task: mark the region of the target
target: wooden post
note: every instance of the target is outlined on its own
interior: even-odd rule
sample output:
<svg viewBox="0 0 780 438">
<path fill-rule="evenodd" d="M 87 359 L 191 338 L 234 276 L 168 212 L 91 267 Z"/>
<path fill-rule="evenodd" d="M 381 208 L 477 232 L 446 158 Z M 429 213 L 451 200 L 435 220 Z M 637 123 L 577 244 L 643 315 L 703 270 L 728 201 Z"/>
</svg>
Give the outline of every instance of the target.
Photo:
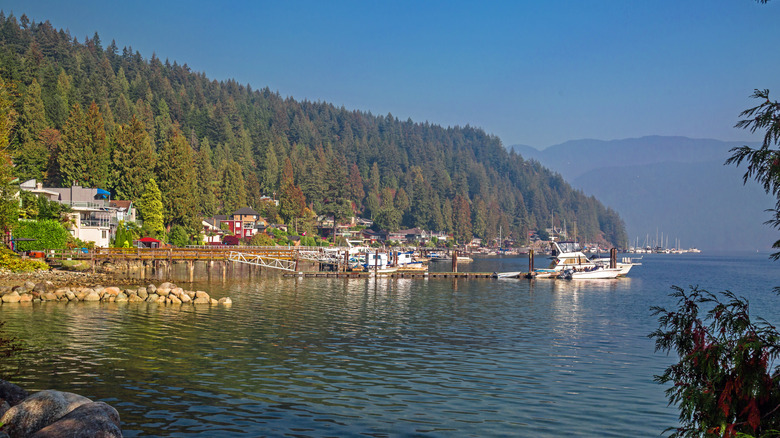
<svg viewBox="0 0 780 438">
<path fill-rule="evenodd" d="M 457 256 L 458 258 L 458 250 L 454 250 L 452 256 L 452 271 L 453 273 L 457 273 L 458 271 Z"/>
<path fill-rule="evenodd" d="M 533 275 L 534 271 L 534 251 L 535 250 L 531 249 L 529 251 L 529 275 Z"/>
<path fill-rule="evenodd" d="M 610 251 L 610 268 L 615 269 L 617 265 L 617 249 L 615 248 L 611 248 Z"/>
<path fill-rule="evenodd" d="M 349 265 L 349 250 L 347 249 L 345 249 L 344 260 L 344 267 L 343 271 L 346 272 L 347 272 Z"/>
<path fill-rule="evenodd" d="M 192 283 L 194 279 L 194 261 L 192 260 L 190 260 L 186 263 L 188 263 L 189 273 L 189 281 Z"/>
<path fill-rule="evenodd" d="M 378 249 L 375 253 L 374 266 L 374 272 L 375 276 L 377 275 L 378 271 Z"/>
</svg>

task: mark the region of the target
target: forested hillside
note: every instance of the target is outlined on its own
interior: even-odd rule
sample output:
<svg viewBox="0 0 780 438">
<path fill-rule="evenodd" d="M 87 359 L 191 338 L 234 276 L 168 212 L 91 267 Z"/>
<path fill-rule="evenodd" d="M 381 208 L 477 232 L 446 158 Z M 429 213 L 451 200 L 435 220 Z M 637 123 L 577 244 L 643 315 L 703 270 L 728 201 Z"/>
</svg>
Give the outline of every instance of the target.
<svg viewBox="0 0 780 438">
<path fill-rule="evenodd" d="M 21 180 L 36 178 L 52 185 L 79 184 L 109 189 L 116 199 L 138 200 L 145 183 L 154 177 L 163 195 L 166 223 L 193 227 L 197 216 L 227 213 L 247 204 L 288 221 L 315 212 L 344 218 L 355 212 L 374 219 L 378 227 L 390 229 L 413 227 L 452 232 L 462 241 L 473 235 L 487 239 L 510 233 L 519 240 L 525 240 L 528 230 L 566 222 L 577 225 L 579 238 L 623 244 L 627 241 L 621 218 L 594 198 L 572 189 L 560 176 L 503 148 L 499 139 L 471 126 L 449 128 L 341 108 L 322 102 L 296 101 L 265 88 L 258 90 L 231 80 L 219 82 L 176 62 L 143 57 L 129 47 L 120 49 L 113 42 L 105 46 L 98 35 L 81 40 L 46 23 L 0 14 L 0 77 L 15 88 L 17 121 L 11 147 L 16 172 Z M 261 195 L 275 196 L 283 201 L 277 212 L 259 204 Z"/>
</svg>

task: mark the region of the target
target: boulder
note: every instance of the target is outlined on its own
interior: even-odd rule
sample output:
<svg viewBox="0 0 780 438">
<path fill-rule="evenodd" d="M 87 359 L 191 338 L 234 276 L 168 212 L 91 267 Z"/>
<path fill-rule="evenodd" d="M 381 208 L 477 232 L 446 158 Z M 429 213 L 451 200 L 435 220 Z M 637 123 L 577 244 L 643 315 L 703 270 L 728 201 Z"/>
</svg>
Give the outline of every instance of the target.
<svg viewBox="0 0 780 438">
<path fill-rule="evenodd" d="M 5 303 L 18 303 L 20 300 L 20 296 L 18 292 L 14 291 L 11 292 L 3 296 L 2 297 L 2 302 Z"/>
<path fill-rule="evenodd" d="M 117 438 L 122 437 L 119 414 L 113 407 L 103 402 L 90 402 L 77 407 L 55 422 L 36 432 L 32 437 L 37 438 L 56 438 L 60 437 L 83 438 L 99 437 L 104 438 Z"/>
<path fill-rule="evenodd" d="M 176 285 L 170 282 L 163 282 L 158 288 L 158 289 L 162 288 L 170 290 L 177 287 Z"/>
<path fill-rule="evenodd" d="M 43 294 L 42 293 L 41 297 L 43 300 L 50 301 L 57 301 L 59 298 L 56 293 L 48 292 Z"/>
<path fill-rule="evenodd" d="M 8 402 L 12 406 L 13 406 L 18 404 L 30 395 L 23 389 L 17 385 L 11 383 L 4 380 L 0 380 L 0 398 Z"/>
<path fill-rule="evenodd" d="M 182 303 L 189 303 L 193 300 L 192 299 L 188 294 L 185 293 L 181 295 L 180 299 Z"/>
<path fill-rule="evenodd" d="M 70 301 L 75 301 L 77 298 L 75 294 L 71 291 L 70 290 L 66 292 L 66 298 Z"/>
<path fill-rule="evenodd" d="M 147 292 L 147 288 L 142 288 L 144 287 L 137 289 L 137 294 L 141 299 L 145 299 L 148 297 L 149 293 Z"/>
<path fill-rule="evenodd" d="M 211 300 L 210 298 L 210 303 L 213 307 L 214 306 L 218 305 L 218 301 L 217 300 L 212 298 Z"/>
<path fill-rule="evenodd" d="M 178 305 L 182 304 L 182 300 L 181 300 L 177 297 L 173 295 L 172 295 L 167 298 L 170 300 L 170 304 Z"/>
<path fill-rule="evenodd" d="M 196 298 L 203 298 L 210 299 L 210 298 L 209 294 L 204 291 L 199 291 L 201 290 L 197 291 L 196 292 Z"/>
<path fill-rule="evenodd" d="M 128 297 L 124 292 L 120 292 L 117 296 L 116 294 L 115 301 L 118 302 L 126 302 L 128 301 Z"/>
<path fill-rule="evenodd" d="M 147 293 L 155 293 L 157 288 L 156 287 L 154 284 L 150 284 L 146 287 Z"/>
<path fill-rule="evenodd" d="M 36 284 L 35 283 L 34 289 L 33 287 L 32 291 L 37 292 L 41 294 L 47 292 L 50 288 L 50 284 L 47 284 L 47 282 L 40 282 Z"/>
<path fill-rule="evenodd" d="M 139 296 L 135 294 L 128 296 L 128 302 L 133 303 L 135 303 L 144 302 L 145 300 Z"/>
<path fill-rule="evenodd" d="M 58 420 L 66 414 L 86 403 L 91 403 L 90 399 L 76 394 L 51 390 L 43 390 L 28 397 L 5 413 L 0 420 L 4 425 L 3 429 L 10 437 L 27 437 Z"/>
<path fill-rule="evenodd" d="M 227 297 L 223 297 L 218 300 L 219 304 L 222 305 L 226 306 L 230 306 L 232 305 L 232 301 L 231 298 Z"/>
<path fill-rule="evenodd" d="M 197 297 L 193 300 L 193 304 L 210 304 L 210 299 L 208 298 L 201 297 Z"/>
<path fill-rule="evenodd" d="M 148 295 L 145 301 L 150 302 L 156 302 L 159 297 L 160 296 L 155 293 L 153 293 Z"/>
<path fill-rule="evenodd" d="M 24 286 L 27 290 L 34 290 L 36 285 L 33 281 L 28 281 L 25 281 Z"/>
<path fill-rule="evenodd" d="M 108 287 L 104 289 L 105 294 L 113 296 L 117 296 L 121 291 L 118 287 Z"/>
<path fill-rule="evenodd" d="M 170 289 L 161 287 L 156 290 L 156 294 L 160 296 L 166 297 L 170 293 Z"/>
<path fill-rule="evenodd" d="M 158 296 L 155 302 L 159 304 L 163 304 L 163 306 L 166 302 L 167 297 L 163 296 Z"/>
<path fill-rule="evenodd" d="M 19 302 L 22 303 L 27 303 L 32 302 L 33 298 L 33 295 L 28 293 L 21 295 L 20 296 Z"/>
<path fill-rule="evenodd" d="M 81 301 L 92 302 L 96 302 L 100 301 L 101 298 L 99 294 L 93 290 L 89 293 L 85 295 L 83 299 L 81 299 Z"/>
</svg>

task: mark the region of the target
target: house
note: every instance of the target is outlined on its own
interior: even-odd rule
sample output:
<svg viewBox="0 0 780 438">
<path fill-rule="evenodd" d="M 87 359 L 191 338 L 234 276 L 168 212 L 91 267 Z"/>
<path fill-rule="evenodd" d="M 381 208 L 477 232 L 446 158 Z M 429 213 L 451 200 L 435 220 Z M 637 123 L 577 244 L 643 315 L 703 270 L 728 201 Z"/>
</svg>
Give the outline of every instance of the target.
<svg viewBox="0 0 780 438">
<path fill-rule="evenodd" d="M 201 221 L 202 228 L 203 242 L 208 245 L 217 245 L 222 244 L 224 233 L 220 226 L 220 221 L 215 218 L 208 218 Z"/>
<path fill-rule="evenodd" d="M 135 210 L 131 201 L 110 201 L 110 192 L 99 188 L 88 188 L 75 184 L 65 188 L 55 187 L 45 187 L 34 179 L 21 183 L 19 188 L 39 196 L 44 196 L 51 201 L 55 201 L 70 207 L 71 211 L 68 215 L 70 223 L 68 227 L 72 236 L 86 242 L 94 242 L 96 247 L 108 247 L 111 239 L 115 234 L 119 220 L 130 221 L 136 221 Z"/>
<path fill-rule="evenodd" d="M 259 231 L 265 229 L 268 224 L 256 211 L 249 207 L 244 207 L 235 211 L 226 219 L 220 221 L 220 228 L 223 223 L 227 225 L 227 230 L 237 237 L 240 238 L 250 238 Z"/>
</svg>

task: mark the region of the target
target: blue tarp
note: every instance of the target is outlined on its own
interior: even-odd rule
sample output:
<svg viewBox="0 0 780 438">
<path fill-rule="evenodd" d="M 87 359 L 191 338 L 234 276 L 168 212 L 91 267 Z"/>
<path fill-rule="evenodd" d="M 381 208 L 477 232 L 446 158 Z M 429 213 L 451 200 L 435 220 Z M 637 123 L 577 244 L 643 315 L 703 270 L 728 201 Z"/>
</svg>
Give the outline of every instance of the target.
<svg viewBox="0 0 780 438">
<path fill-rule="evenodd" d="M 97 194 L 99 195 L 110 196 L 110 192 L 107 191 L 99 188 L 97 190 Z"/>
</svg>

